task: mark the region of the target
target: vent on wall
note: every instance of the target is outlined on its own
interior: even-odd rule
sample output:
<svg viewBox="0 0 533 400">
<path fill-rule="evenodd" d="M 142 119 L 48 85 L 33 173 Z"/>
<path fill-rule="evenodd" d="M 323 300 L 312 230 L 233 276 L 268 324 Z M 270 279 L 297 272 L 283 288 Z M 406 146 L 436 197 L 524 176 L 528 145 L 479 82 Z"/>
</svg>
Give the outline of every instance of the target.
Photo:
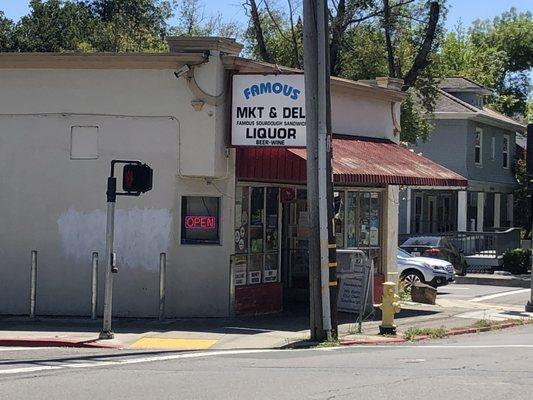
<svg viewBox="0 0 533 400">
<path fill-rule="evenodd" d="M 77 160 L 98 159 L 98 134 L 99 128 L 96 126 L 72 126 L 71 128 L 70 155 L 70 159 Z"/>
</svg>

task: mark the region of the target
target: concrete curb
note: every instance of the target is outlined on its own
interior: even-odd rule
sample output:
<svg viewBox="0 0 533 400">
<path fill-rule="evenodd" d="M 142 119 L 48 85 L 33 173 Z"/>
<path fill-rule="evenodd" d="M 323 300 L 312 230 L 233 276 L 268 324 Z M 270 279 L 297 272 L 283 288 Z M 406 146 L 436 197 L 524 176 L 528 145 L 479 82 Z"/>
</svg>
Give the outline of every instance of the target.
<svg viewBox="0 0 533 400">
<path fill-rule="evenodd" d="M 57 347 L 80 348 L 118 349 L 125 347 L 121 344 L 116 342 L 109 342 L 105 343 L 98 340 L 82 341 L 72 339 L 50 338 L 2 338 L 0 341 L 0 347 Z"/>
<path fill-rule="evenodd" d="M 500 286 L 509 287 L 530 288 L 532 282 L 528 279 L 514 278 L 493 278 L 470 276 L 457 276 L 455 280 L 455 284 L 470 284 L 483 285 Z"/>
<path fill-rule="evenodd" d="M 444 337 L 448 337 L 469 334 L 484 332 L 495 330 L 499 330 L 512 327 L 524 325 L 524 323 L 520 321 L 514 322 L 507 322 L 484 327 L 471 327 L 447 330 L 444 334 Z M 348 339 L 340 341 L 340 346 L 359 345 L 377 345 L 401 343 L 409 342 L 408 340 L 402 337 L 371 337 L 373 338 L 357 339 Z M 416 342 L 431 339 L 430 335 L 417 335 L 410 342 Z"/>
<path fill-rule="evenodd" d="M 406 339 L 399 337 L 374 337 L 376 338 L 354 339 L 347 339 L 340 341 L 340 345 L 344 346 L 355 345 L 370 345 L 389 344 L 402 343 L 406 342 Z"/>
</svg>

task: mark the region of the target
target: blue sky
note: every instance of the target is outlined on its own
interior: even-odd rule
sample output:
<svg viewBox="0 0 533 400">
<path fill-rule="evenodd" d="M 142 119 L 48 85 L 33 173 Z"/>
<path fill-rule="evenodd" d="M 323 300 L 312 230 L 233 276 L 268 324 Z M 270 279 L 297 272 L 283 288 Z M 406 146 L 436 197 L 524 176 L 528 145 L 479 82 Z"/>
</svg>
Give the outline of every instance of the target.
<svg viewBox="0 0 533 400">
<path fill-rule="evenodd" d="M 491 18 L 498 15 L 514 6 L 519 11 L 533 11 L 533 0 L 449 0 L 450 8 L 447 23 L 448 28 L 453 28 L 460 19 L 467 28 L 474 19 L 484 19 Z M 206 15 L 219 12 L 222 14 L 225 19 L 230 19 L 245 23 L 247 20 L 240 0 L 204 0 L 205 7 L 204 11 Z M 28 11 L 28 0 L 0 0 L 0 10 L 3 10 L 8 17 L 17 20 Z"/>
</svg>

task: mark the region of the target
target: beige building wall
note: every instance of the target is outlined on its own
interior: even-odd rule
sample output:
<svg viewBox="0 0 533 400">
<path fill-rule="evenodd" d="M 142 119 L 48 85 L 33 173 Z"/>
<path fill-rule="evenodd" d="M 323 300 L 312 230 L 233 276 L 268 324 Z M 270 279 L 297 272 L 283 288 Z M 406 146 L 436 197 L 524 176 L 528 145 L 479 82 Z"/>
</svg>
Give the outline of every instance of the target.
<svg viewBox="0 0 533 400">
<path fill-rule="evenodd" d="M 115 280 L 114 313 L 121 316 L 156 316 L 158 309 L 158 261 L 160 252 L 168 252 L 167 316 L 228 316 L 229 257 L 233 246 L 234 154 L 224 148 L 226 129 L 224 105 L 217 107 L 205 105 L 201 111 L 195 111 L 190 104 L 195 98 L 187 88 L 185 77 L 176 79 L 172 70 L 140 70 L 0 69 L 2 88 L 0 99 L 0 164 L 2 187 L 0 198 L 0 314 L 26 314 L 29 308 L 29 263 L 31 250 L 38 250 L 37 313 L 41 315 L 90 315 L 91 253 L 98 250 L 102 261 L 105 241 L 106 180 L 112 159 L 138 159 L 154 167 L 154 189 L 138 198 L 118 197 L 115 241 L 119 270 Z M 182 195 L 205 195 L 221 197 L 221 245 L 180 245 L 180 211 Z M 71 129 L 79 126 L 97 128 L 97 159 L 71 159 Z M 225 74 L 217 58 L 197 69 L 197 82 L 207 93 L 220 94 L 224 88 Z M 99 304 L 102 309 L 104 268 L 100 265 Z"/>
</svg>

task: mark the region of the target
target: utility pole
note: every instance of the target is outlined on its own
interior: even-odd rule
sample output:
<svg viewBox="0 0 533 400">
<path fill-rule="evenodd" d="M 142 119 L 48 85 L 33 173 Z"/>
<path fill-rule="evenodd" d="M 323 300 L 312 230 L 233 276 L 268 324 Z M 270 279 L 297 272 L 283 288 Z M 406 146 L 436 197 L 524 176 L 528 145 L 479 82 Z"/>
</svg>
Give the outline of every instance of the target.
<svg viewBox="0 0 533 400">
<path fill-rule="evenodd" d="M 533 123 L 527 126 L 527 148 L 526 165 L 527 187 L 528 192 L 530 199 L 530 218 L 531 228 L 530 232 L 531 238 L 531 249 L 533 254 Z M 528 302 L 525 307 L 525 312 L 533 312 L 533 255 L 531 257 L 532 262 L 530 268 L 531 266 L 531 285 L 530 298 Z"/>
<path fill-rule="evenodd" d="M 310 323 L 311 340 L 332 339 L 332 333 L 330 287 L 330 266 L 334 268 L 336 264 L 330 261 L 330 240 L 332 236 L 333 195 L 332 191 L 331 156 L 331 137 L 328 52 L 327 5 L 325 0 L 304 0 L 303 6 L 304 26 L 304 61 L 306 104 L 307 176 L 307 196 L 310 231 L 309 246 Z M 337 282 L 332 281 L 332 288 Z"/>
</svg>

